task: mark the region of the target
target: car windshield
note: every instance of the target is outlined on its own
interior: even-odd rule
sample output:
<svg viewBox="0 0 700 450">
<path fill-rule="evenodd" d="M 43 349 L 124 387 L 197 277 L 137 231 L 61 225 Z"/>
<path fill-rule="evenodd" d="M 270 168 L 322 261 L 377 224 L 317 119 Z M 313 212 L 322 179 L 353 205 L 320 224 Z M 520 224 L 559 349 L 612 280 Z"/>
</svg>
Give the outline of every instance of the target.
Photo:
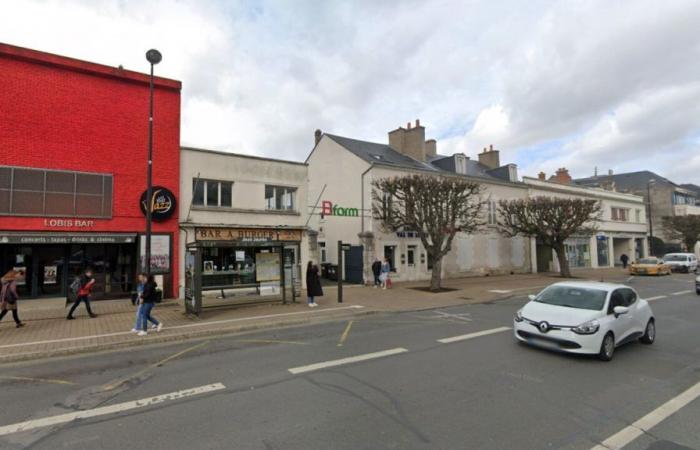
<svg viewBox="0 0 700 450">
<path fill-rule="evenodd" d="M 663 257 L 665 261 L 674 261 L 681 262 L 687 261 L 687 256 L 683 255 L 667 255 Z"/>
<path fill-rule="evenodd" d="M 569 286 L 554 285 L 549 287 L 544 290 L 536 297 L 534 301 L 547 304 L 580 309 L 595 310 L 602 310 L 604 306 L 607 295 L 606 291 L 597 289 Z"/>
<path fill-rule="evenodd" d="M 655 259 L 648 258 L 644 258 L 637 261 L 638 264 L 655 264 L 659 263 L 659 260 Z"/>
</svg>

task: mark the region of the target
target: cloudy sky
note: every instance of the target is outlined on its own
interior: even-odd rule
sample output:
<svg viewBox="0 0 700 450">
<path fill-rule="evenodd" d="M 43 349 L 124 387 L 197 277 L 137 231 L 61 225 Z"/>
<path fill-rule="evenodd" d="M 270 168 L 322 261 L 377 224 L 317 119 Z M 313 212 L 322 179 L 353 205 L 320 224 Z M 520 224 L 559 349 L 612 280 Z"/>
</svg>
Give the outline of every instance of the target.
<svg viewBox="0 0 700 450">
<path fill-rule="evenodd" d="M 596 166 L 600 172 L 650 169 L 679 182 L 700 182 L 700 0 L 546 1 L 369 0 L 189 1 L 84 0 L 78 1 L 0 0 L 0 41 L 146 72 L 145 50 L 155 46 L 165 55 L 157 73 L 183 81 L 182 144 L 303 161 L 312 147 L 314 129 L 386 143 L 386 132 L 418 117 L 427 128 L 427 136 L 438 139 L 439 153 L 463 152 L 472 157 L 489 143 L 502 150 L 502 162 L 516 162 L 525 175 L 567 166 L 576 177 L 591 176 Z"/>
</svg>

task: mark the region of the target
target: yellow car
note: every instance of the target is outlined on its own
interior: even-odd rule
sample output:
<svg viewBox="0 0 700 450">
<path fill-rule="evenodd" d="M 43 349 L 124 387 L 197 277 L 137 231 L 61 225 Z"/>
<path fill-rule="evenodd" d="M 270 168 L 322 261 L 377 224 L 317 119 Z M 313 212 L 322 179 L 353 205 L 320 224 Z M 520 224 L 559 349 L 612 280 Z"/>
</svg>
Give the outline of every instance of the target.
<svg viewBox="0 0 700 450">
<path fill-rule="evenodd" d="M 630 265 L 630 275 L 671 275 L 671 267 L 662 260 L 654 257 L 649 258 L 643 258 L 636 261 Z"/>
</svg>

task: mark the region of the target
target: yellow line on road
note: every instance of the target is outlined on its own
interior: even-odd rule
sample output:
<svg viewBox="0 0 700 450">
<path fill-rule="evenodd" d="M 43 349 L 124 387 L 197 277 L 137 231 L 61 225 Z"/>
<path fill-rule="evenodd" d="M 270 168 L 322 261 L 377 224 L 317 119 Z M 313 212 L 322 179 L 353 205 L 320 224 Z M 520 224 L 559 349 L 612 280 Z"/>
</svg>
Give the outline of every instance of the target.
<svg viewBox="0 0 700 450">
<path fill-rule="evenodd" d="M 270 344 L 280 344 L 303 345 L 310 345 L 306 342 L 292 341 L 281 340 L 267 339 L 237 339 L 233 342 L 253 343 Z"/>
<path fill-rule="evenodd" d="M 75 385 L 76 383 L 64 380 L 52 379 L 37 378 L 17 376 L 0 376 L 0 379 L 18 381 L 36 382 L 53 384 L 70 385 Z"/>
<path fill-rule="evenodd" d="M 337 345 L 337 347 L 342 347 L 344 344 L 348 336 L 352 326 L 353 322 L 354 321 L 350 320 L 341 336 L 339 341 Z"/>
<path fill-rule="evenodd" d="M 166 363 L 182 356 L 190 352 L 203 347 L 209 344 L 209 340 L 171 355 L 157 362 L 152 364 L 130 376 L 123 378 L 111 383 L 104 385 L 102 389 L 105 391 L 111 391 L 130 380 L 138 377 L 155 368 L 163 366 Z"/>
</svg>

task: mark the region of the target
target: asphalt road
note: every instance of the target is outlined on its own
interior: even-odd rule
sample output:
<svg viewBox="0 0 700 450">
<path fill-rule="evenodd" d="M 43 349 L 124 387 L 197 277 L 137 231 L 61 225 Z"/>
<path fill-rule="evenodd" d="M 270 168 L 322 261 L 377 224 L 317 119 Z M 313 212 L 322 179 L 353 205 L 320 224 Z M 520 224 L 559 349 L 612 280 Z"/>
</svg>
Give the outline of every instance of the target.
<svg viewBox="0 0 700 450">
<path fill-rule="evenodd" d="M 494 303 L 416 312 L 365 316 L 351 322 L 337 322 L 85 356 L 3 366 L 0 370 L 0 448 L 71 449 L 481 449 L 590 449 L 700 382 L 700 297 L 696 295 L 689 274 L 662 278 L 636 278 L 630 282 L 644 297 L 667 296 L 651 302 L 657 318 L 657 341 L 652 347 L 633 343 L 619 349 L 610 364 L 586 357 L 561 355 L 516 344 L 511 331 L 498 329 L 510 326 L 513 314 L 525 301 L 524 296 Z M 624 447 L 631 449 L 700 449 L 700 399 L 695 399 Z M 483 331 L 489 333 L 446 344 L 438 340 Z M 65 416 L 93 412 L 94 417 Z"/>
</svg>

